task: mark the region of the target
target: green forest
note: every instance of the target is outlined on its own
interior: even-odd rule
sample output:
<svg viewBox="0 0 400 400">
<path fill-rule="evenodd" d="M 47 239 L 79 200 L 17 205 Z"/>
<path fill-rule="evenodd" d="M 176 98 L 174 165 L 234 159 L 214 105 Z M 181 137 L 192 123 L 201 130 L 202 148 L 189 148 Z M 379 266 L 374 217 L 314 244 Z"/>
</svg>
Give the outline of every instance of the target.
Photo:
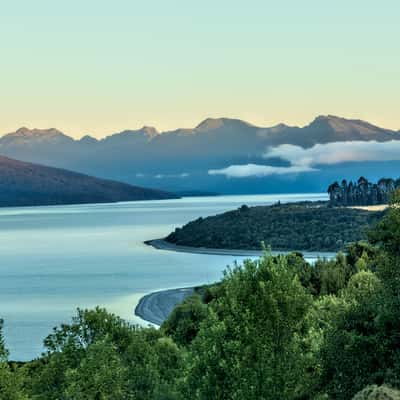
<svg viewBox="0 0 400 400">
<path fill-rule="evenodd" d="M 261 250 L 263 243 L 275 250 L 290 251 L 294 250 L 305 251 L 334 251 L 345 250 L 346 246 L 350 243 L 366 239 L 368 229 L 376 223 L 382 216 L 382 212 L 372 212 L 358 209 L 331 207 L 327 202 L 296 202 L 298 203 L 278 204 L 270 206 L 249 207 L 244 205 L 236 210 L 205 218 L 199 218 L 174 231 L 165 240 L 176 245 L 212 248 Z"/>
<path fill-rule="evenodd" d="M 393 196 L 393 205 L 368 233 L 367 240 L 348 245 L 345 252 L 330 260 L 320 259 L 313 266 L 306 262 L 301 253 L 273 256 L 266 251 L 263 257 L 232 266 L 227 269 L 222 280 L 214 285 L 203 287 L 177 307 L 160 329 L 146 328 L 131 325 L 103 309 L 79 310 L 71 322 L 55 328 L 44 341 L 46 351 L 40 358 L 26 363 L 9 362 L 2 335 L 0 342 L 0 399 L 117 400 L 127 399 L 154 400 L 299 400 L 400 399 L 400 371 L 400 192 Z"/>
</svg>

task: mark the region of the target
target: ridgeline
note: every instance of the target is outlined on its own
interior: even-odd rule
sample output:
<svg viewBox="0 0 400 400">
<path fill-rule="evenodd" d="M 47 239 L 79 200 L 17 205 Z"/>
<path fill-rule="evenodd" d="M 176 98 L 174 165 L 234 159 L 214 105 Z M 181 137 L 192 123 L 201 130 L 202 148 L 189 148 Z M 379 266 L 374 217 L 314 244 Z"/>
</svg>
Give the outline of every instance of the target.
<svg viewBox="0 0 400 400">
<path fill-rule="evenodd" d="M 120 202 L 118 201 L 152 200 L 178 198 L 178 196 L 172 193 L 130 185 L 125 183 L 97 178 L 67 170 L 18 161 L 0 155 L 0 207 L 33 206 L 74 204 Z"/>
</svg>

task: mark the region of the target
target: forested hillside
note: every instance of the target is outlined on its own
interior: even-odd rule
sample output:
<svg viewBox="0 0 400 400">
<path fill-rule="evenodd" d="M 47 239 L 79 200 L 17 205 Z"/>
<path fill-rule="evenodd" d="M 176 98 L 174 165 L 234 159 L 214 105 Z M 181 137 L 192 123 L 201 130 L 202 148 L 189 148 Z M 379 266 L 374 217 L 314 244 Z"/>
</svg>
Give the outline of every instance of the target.
<svg viewBox="0 0 400 400">
<path fill-rule="evenodd" d="M 236 210 L 205 218 L 200 218 L 187 224 L 181 228 L 177 228 L 173 233 L 166 237 L 166 241 L 179 245 L 185 246 L 230 249 L 251 249 L 260 250 L 263 243 L 275 250 L 328 251 L 336 251 L 345 248 L 347 244 L 366 238 L 366 230 L 375 224 L 382 215 L 382 212 L 374 212 L 345 208 L 338 208 L 330 207 L 326 202 L 305 202 L 301 203 L 277 204 L 270 206 L 263 206 L 251 207 L 243 206 Z"/>
</svg>

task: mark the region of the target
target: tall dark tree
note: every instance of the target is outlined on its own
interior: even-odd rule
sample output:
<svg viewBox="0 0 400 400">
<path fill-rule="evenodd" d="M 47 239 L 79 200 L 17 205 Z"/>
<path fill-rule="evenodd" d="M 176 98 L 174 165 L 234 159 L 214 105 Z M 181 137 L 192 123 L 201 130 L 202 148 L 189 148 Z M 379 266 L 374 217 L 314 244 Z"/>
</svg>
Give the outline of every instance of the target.
<svg viewBox="0 0 400 400">
<path fill-rule="evenodd" d="M 338 182 L 333 183 L 328 187 L 327 191 L 329 195 L 331 204 L 337 206 L 364 206 L 382 204 L 388 204 L 391 195 L 396 188 L 400 186 L 400 180 L 394 181 L 393 179 L 383 178 L 379 180 L 377 184 L 371 183 L 364 177 L 360 177 L 357 182 L 347 182 L 344 178 L 342 181 L 340 186 Z"/>
</svg>

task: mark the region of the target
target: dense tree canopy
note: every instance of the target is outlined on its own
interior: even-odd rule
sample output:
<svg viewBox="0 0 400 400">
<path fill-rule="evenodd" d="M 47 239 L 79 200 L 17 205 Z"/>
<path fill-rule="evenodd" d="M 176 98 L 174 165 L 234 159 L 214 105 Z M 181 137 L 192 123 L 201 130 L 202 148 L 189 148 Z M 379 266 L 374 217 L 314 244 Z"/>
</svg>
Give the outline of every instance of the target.
<svg viewBox="0 0 400 400">
<path fill-rule="evenodd" d="M 338 206 L 363 206 L 383 204 L 388 204 L 390 200 L 390 197 L 396 188 L 400 187 L 400 179 L 395 180 L 391 179 L 383 178 L 378 181 L 378 183 L 371 183 L 365 177 L 360 177 L 357 182 L 348 182 L 343 179 L 340 185 L 337 181 L 331 184 L 328 188 L 328 192 L 331 204 Z"/>
<path fill-rule="evenodd" d="M 178 228 L 166 238 L 167 241 L 177 245 L 229 249 L 248 249 L 261 250 L 263 243 L 275 250 L 328 251 L 344 250 L 349 243 L 365 239 L 367 230 L 373 226 L 382 216 L 382 212 L 371 212 L 364 210 L 329 207 L 325 202 L 303 202 L 305 203 L 280 204 L 252 207 L 243 206 L 236 210 L 205 218 L 200 218 L 187 224 L 181 228 Z"/>
<path fill-rule="evenodd" d="M 221 293 L 209 306 L 209 315 L 203 323 L 193 344 L 188 368 L 187 389 L 191 397 L 197 399 L 290 399 L 302 394 L 308 388 L 304 381 L 307 374 L 309 346 L 303 339 L 308 329 L 306 315 L 311 305 L 312 297 L 301 284 L 293 268 L 289 268 L 286 257 L 265 257 L 258 261 L 246 261 L 243 267 L 238 266 L 228 272 L 222 283 Z"/>
</svg>

